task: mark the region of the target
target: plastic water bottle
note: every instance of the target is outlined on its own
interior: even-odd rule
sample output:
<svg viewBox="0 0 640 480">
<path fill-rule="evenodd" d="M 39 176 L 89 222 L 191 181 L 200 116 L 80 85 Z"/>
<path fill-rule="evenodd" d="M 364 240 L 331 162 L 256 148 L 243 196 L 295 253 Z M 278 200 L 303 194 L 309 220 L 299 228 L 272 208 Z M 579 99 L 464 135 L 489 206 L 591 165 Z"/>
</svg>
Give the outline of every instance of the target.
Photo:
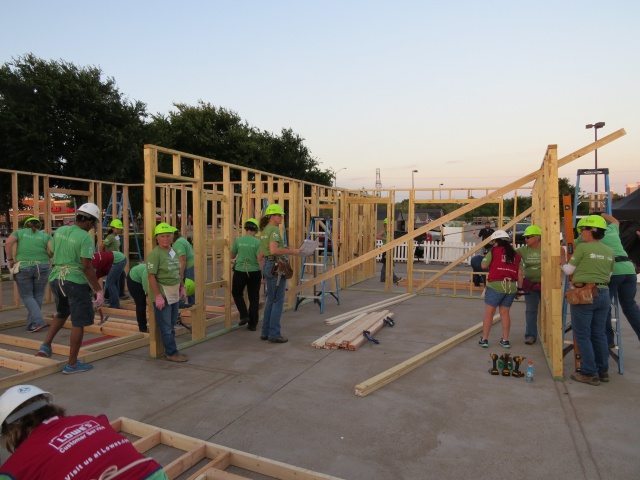
<svg viewBox="0 0 640 480">
<path fill-rule="evenodd" d="M 532 360 L 529 360 L 527 366 L 525 377 L 525 379 L 526 383 L 530 383 L 534 381 L 535 368 Z"/>
</svg>

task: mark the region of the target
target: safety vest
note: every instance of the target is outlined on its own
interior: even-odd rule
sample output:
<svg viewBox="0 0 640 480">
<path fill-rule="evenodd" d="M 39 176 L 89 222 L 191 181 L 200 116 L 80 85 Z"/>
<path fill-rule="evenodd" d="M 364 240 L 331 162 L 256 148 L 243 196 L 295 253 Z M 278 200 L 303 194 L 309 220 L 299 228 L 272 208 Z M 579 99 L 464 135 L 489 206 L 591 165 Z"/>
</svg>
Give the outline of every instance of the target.
<svg viewBox="0 0 640 480">
<path fill-rule="evenodd" d="M 506 263 L 506 256 L 504 247 L 496 246 L 492 248 L 491 253 L 492 259 L 489 267 L 488 280 L 489 282 L 496 281 L 501 281 L 505 279 L 509 279 L 517 281 L 519 267 L 521 259 L 520 255 L 516 253 L 514 259 L 514 263 Z"/>
</svg>

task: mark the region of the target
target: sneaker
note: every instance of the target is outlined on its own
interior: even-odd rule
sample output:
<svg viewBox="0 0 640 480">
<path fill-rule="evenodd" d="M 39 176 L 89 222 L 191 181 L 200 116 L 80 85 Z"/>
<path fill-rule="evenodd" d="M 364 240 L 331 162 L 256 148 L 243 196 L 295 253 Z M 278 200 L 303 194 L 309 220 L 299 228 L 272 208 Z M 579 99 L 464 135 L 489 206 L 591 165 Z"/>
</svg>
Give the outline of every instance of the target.
<svg viewBox="0 0 640 480">
<path fill-rule="evenodd" d="M 248 325 L 247 328 L 247 330 L 252 331 L 256 331 L 256 326 Z"/>
<path fill-rule="evenodd" d="M 510 342 L 509 340 L 505 340 L 501 338 L 499 344 L 504 348 L 508 349 L 511 347 Z"/>
<path fill-rule="evenodd" d="M 527 336 L 525 337 L 525 341 L 524 343 L 528 345 L 532 345 L 536 343 L 536 338 L 531 336 Z"/>
<path fill-rule="evenodd" d="M 36 354 L 36 356 L 42 357 L 49 358 L 52 356 L 52 350 L 50 345 L 43 343 Z"/>
<path fill-rule="evenodd" d="M 241 318 L 238 324 L 240 326 L 242 326 L 248 323 L 248 318 L 244 317 L 246 318 Z"/>
<path fill-rule="evenodd" d="M 274 343 L 284 343 L 288 342 L 288 340 L 287 338 L 282 336 L 277 336 L 279 337 L 273 337 L 268 339 L 269 342 Z"/>
<path fill-rule="evenodd" d="M 604 373 L 600 373 L 596 376 L 593 377 L 596 378 L 601 382 L 606 383 L 607 383 L 610 381 L 609 376 L 610 375 L 606 372 L 602 372 Z"/>
<path fill-rule="evenodd" d="M 488 339 L 485 339 L 481 337 L 478 343 L 482 348 L 488 348 L 489 344 Z"/>
<path fill-rule="evenodd" d="M 600 380 L 598 376 L 595 377 L 586 375 L 579 373 L 576 372 L 575 374 L 571 374 L 570 377 L 573 380 L 577 382 L 584 383 L 594 386 L 596 386 L 600 385 Z"/>
<path fill-rule="evenodd" d="M 40 331 L 50 326 L 45 323 L 39 324 L 32 323 L 28 326 L 27 330 L 32 333 L 35 333 Z"/>
<path fill-rule="evenodd" d="M 266 335 L 262 335 L 261 334 L 260 339 L 265 341 L 269 339 L 268 338 Z"/>
<path fill-rule="evenodd" d="M 78 360 L 74 366 L 68 364 L 63 368 L 62 373 L 65 374 L 71 374 L 85 372 L 93 369 L 93 365 L 82 362 Z"/>
<path fill-rule="evenodd" d="M 180 362 L 180 363 L 188 361 L 188 357 L 184 354 L 176 353 L 176 354 L 165 356 L 166 360 L 173 362 Z"/>
</svg>

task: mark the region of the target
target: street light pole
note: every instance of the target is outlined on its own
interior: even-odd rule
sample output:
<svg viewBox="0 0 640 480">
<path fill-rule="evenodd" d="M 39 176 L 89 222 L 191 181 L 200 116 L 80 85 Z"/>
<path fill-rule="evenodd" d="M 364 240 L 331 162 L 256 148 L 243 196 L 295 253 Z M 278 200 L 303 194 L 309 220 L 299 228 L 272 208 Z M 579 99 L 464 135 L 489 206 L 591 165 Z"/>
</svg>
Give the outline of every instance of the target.
<svg viewBox="0 0 640 480">
<path fill-rule="evenodd" d="M 413 171 L 412 169 L 412 191 L 414 188 L 414 174 L 419 172 L 417 171 L 419 170 L 414 169 Z"/>
<path fill-rule="evenodd" d="M 598 139 L 598 129 L 605 126 L 605 122 L 597 122 L 593 124 L 588 124 L 584 127 L 587 129 L 594 128 L 594 136 L 596 143 Z M 595 169 L 598 170 L 598 166 L 597 147 L 594 151 L 595 157 Z M 598 176 L 595 172 L 595 192 L 598 193 Z"/>
<path fill-rule="evenodd" d="M 347 168 L 348 167 L 343 167 L 335 171 L 334 172 L 334 187 L 337 187 L 337 173 L 343 170 L 346 170 Z"/>
<path fill-rule="evenodd" d="M 439 186 L 439 195 L 441 201 L 442 199 L 442 188 L 444 185 L 444 183 L 440 183 Z"/>
</svg>

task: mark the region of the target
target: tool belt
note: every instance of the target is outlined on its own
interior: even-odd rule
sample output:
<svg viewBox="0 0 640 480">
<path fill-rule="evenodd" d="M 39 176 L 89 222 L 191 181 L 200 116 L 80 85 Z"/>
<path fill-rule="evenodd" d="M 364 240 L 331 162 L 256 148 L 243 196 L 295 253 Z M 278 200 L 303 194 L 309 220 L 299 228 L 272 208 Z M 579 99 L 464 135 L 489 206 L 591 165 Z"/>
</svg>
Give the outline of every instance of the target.
<svg viewBox="0 0 640 480">
<path fill-rule="evenodd" d="M 272 269 L 272 275 L 277 276 L 282 276 L 287 279 L 293 278 L 293 270 L 287 258 L 285 257 L 279 257 L 275 263 Z"/>
<path fill-rule="evenodd" d="M 578 305 L 593 304 L 594 299 L 598 297 L 598 289 L 596 283 L 572 283 L 570 289 L 565 293 L 565 297 L 568 303 L 572 305 Z"/>
</svg>

